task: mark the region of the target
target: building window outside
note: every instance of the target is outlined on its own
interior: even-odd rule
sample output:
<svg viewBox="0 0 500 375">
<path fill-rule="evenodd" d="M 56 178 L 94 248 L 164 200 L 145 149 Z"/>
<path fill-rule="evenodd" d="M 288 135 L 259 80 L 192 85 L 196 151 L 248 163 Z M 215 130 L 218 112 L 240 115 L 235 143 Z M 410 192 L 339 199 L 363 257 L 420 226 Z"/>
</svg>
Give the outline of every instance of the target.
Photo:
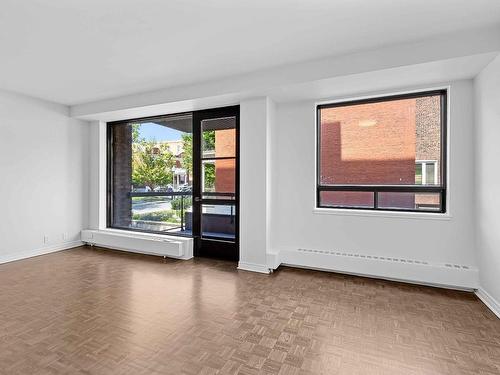
<svg viewBox="0 0 500 375">
<path fill-rule="evenodd" d="M 321 208 L 348 208 L 378 210 L 446 212 L 446 155 L 446 106 L 447 94 L 445 90 L 441 90 L 322 105 L 317 106 L 317 143 L 318 157 L 317 182 L 317 206 Z"/>
<path fill-rule="evenodd" d="M 415 183 L 418 185 L 433 185 L 437 184 L 438 178 L 438 172 L 437 161 L 425 161 L 417 160 L 415 167 Z"/>
</svg>

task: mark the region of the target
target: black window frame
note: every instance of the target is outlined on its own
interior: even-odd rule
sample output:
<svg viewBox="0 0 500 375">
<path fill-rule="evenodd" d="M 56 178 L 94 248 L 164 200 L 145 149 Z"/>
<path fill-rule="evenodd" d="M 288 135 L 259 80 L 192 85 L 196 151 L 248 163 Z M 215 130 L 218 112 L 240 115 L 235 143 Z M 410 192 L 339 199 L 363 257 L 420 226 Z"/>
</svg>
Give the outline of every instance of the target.
<svg viewBox="0 0 500 375">
<path fill-rule="evenodd" d="M 443 214 L 447 213 L 447 155 L 448 93 L 448 89 L 440 89 L 438 90 L 423 91 L 401 94 L 390 95 L 322 104 L 316 105 L 316 208 L 336 210 L 354 210 L 377 211 L 402 212 L 410 212 Z M 412 99 L 428 96 L 440 96 L 441 127 L 440 138 L 440 185 L 391 185 L 345 184 L 323 185 L 320 182 L 321 175 L 320 171 L 321 135 L 321 110 L 331 108 L 363 104 L 377 103 L 405 99 Z M 378 207 L 378 193 L 382 192 L 419 193 L 440 193 L 441 208 L 439 210 L 427 209 L 408 209 L 382 208 Z M 353 207 L 343 206 L 321 205 L 320 194 L 324 191 L 373 192 L 373 207 Z"/>
</svg>

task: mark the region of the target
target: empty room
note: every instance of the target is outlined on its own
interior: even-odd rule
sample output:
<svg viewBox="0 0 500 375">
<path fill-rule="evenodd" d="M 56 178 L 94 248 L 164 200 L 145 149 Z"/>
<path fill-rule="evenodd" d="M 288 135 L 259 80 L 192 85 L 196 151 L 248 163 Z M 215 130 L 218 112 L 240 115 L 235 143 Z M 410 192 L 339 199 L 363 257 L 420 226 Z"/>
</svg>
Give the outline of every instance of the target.
<svg viewBox="0 0 500 375">
<path fill-rule="evenodd" d="M 500 375 L 500 0 L 0 0 L 0 375 L 149 375 L 256 375 L 375 374 L 430 375 Z"/>
</svg>

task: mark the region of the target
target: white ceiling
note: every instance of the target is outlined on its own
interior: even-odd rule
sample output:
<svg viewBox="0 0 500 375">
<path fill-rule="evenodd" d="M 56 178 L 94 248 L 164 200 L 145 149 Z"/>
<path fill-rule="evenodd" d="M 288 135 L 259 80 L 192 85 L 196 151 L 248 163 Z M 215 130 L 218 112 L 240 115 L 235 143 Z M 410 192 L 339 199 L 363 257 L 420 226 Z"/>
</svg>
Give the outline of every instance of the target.
<svg viewBox="0 0 500 375">
<path fill-rule="evenodd" d="M 0 88 L 70 105 L 169 87 L 192 84 L 293 63 L 427 38 L 441 34 L 482 27 L 500 23 L 500 0 L 216 0 L 0 0 Z"/>
</svg>

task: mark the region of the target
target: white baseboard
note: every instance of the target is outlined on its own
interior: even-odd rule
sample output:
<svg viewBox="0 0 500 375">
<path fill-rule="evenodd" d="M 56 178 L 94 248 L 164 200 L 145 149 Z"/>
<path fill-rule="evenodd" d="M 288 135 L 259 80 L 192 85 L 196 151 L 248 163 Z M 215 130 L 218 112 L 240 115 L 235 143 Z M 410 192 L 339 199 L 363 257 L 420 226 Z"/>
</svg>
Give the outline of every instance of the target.
<svg viewBox="0 0 500 375">
<path fill-rule="evenodd" d="M 241 270 L 249 271 L 254 272 L 268 274 L 270 273 L 270 269 L 268 265 L 263 264 L 259 264 L 247 262 L 241 262 L 241 260 L 238 264 L 238 269 Z"/>
<path fill-rule="evenodd" d="M 488 293 L 483 289 L 479 288 L 475 293 L 480 300 L 500 319 L 500 302 L 496 300 Z"/>
<path fill-rule="evenodd" d="M 0 264 L 29 258 L 38 256 L 69 249 L 84 245 L 82 241 L 69 241 L 53 245 L 47 246 L 32 250 L 28 251 L 19 252 L 14 254 L 9 254 L 0 256 Z"/>
<path fill-rule="evenodd" d="M 472 291 L 478 288 L 478 271 L 475 267 L 444 264 L 437 264 L 429 262 L 380 256 L 375 256 L 360 254 L 343 253 L 330 251 L 310 250 L 300 249 L 298 250 L 281 250 L 279 256 L 280 262 L 284 265 L 357 275 L 411 283 L 417 284 Z"/>
</svg>

